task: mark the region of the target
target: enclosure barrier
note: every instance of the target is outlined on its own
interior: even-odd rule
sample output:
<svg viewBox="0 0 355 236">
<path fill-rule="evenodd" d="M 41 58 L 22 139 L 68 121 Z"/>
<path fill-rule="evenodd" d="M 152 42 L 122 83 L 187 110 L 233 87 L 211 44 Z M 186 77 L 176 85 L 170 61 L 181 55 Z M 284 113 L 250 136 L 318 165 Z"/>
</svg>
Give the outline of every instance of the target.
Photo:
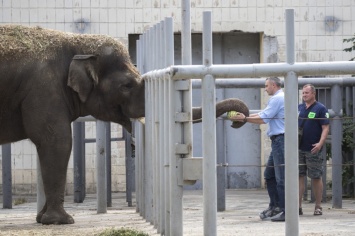
<svg viewBox="0 0 355 236">
<path fill-rule="evenodd" d="M 212 65 L 212 43 L 211 12 L 207 11 L 203 13 L 203 59 L 204 65 L 196 66 L 168 66 L 173 64 L 173 24 L 171 18 L 167 18 L 143 34 L 137 42 L 137 60 L 138 68 L 143 75 L 146 85 L 146 115 L 145 120 L 135 121 L 136 155 L 136 166 L 137 170 L 136 185 L 137 210 L 142 216 L 155 225 L 159 233 L 163 235 L 183 235 L 182 204 L 182 186 L 197 179 L 203 179 L 204 230 L 203 235 L 217 235 L 216 218 L 216 135 L 215 108 L 215 79 L 222 78 L 268 77 L 275 76 L 285 77 L 285 133 L 285 152 L 289 154 L 285 157 L 286 179 L 285 187 L 286 201 L 286 220 L 285 235 L 299 235 L 298 200 L 298 189 L 293 187 L 298 185 L 298 144 L 298 117 L 297 113 L 298 99 L 298 76 L 355 74 L 355 62 L 328 62 L 294 63 L 294 13 L 293 9 L 286 9 L 286 31 L 287 63 L 254 64 L 250 65 Z M 182 91 L 191 91 L 191 87 L 188 81 L 193 78 L 198 78 L 202 79 L 203 158 L 184 158 L 191 154 L 192 143 L 184 141 L 184 126 L 191 126 L 191 110 L 184 107 L 184 103 L 192 101 L 183 101 Z M 341 207 L 341 200 L 337 196 L 341 195 L 341 164 L 341 154 L 333 159 L 333 170 L 332 174 L 337 176 L 333 181 L 333 207 Z M 332 97 L 332 105 L 335 117 L 341 117 L 341 100 L 336 96 Z M 341 119 L 334 119 L 331 126 L 334 133 L 342 130 Z M 332 153 L 339 153 L 341 145 L 341 139 L 334 139 L 335 143 L 332 147 Z M 340 94 L 340 85 L 333 85 L 332 90 L 336 94 Z"/>
</svg>

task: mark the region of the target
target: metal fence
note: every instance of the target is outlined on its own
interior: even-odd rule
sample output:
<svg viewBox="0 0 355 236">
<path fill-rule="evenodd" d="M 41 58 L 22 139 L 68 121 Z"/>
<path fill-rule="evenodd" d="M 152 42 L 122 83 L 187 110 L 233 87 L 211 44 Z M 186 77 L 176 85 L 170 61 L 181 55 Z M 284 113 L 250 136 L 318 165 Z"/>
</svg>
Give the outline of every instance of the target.
<svg viewBox="0 0 355 236">
<path fill-rule="evenodd" d="M 286 63 L 251 64 L 247 65 L 212 65 L 212 22 L 211 12 L 207 11 L 203 13 L 203 65 L 190 65 L 174 66 L 173 23 L 172 18 L 167 18 L 144 33 L 137 42 L 137 65 L 146 82 L 146 118 L 135 123 L 136 165 L 136 190 L 137 210 L 142 216 L 155 225 L 159 233 L 163 235 L 183 235 L 182 199 L 183 193 L 183 185 L 198 179 L 203 179 L 204 235 L 217 235 L 216 218 L 217 207 L 216 180 L 216 132 L 215 109 L 215 89 L 216 79 L 223 78 L 256 78 L 274 76 L 285 77 L 285 131 L 287 135 L 285 139 L 285 156 L 286 179 L 285 187 L 286 209 L 286 235 L 299 235 L 298 200 L 298 181 L 298 144 L 298 114 L 297 116 L 299 76 L 317 76 L 321 71 L 321 75 L 346 75 L 355 73 L 355 62 L 315 62 L 295 63 L 294 58 L 294 9 L 286 9 L 286 35 L 287 57 Z M 203 158 L 192 158 L 191 117 L 191 100 L 184 94 L 191 93 L 191 78 L 197 78 L 202 79 L 202 114 Z M 332 140 L 333 166 L 333 206 L 341 208 L 341 138 L 337 137 Z M 340 117 L 342 104 L 340 86 L 347 83 L 354 85 L 352 80 L 343 79 L 332 86 L 332 106 L 335 117 Z M 341 133 L 342 124 L 340 119 L 333 119 L 331 126 L 332 135 Z"/>
</svg>

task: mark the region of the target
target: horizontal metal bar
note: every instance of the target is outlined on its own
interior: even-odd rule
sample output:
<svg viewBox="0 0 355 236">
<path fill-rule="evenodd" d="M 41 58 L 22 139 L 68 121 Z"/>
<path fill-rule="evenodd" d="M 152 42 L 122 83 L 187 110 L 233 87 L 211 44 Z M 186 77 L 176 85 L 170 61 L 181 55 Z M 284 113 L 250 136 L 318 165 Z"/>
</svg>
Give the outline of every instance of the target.
<svg viewBox="0 0 355 236">
<path fill-rule="evenodd" d="M 335 84 L 343 86 L 355 86 L 355 77 L 339 77 L 327 78 L 329 77 L 323 78 L 317 78 L 311 77 L 313 78 L 298 78 L 298 84 L 300 88 L 304 85 L 310 83 L 317 87 L 321 86 L 322 87 L 330 87 Z M 216 88 L 263 88 L 265 85 L 265 80 L 258 78 L 241 78 L 239 79 L 216 79 Z M 192 88 L 196 89 L 201 87 L 201 79 L 192 79 Z M 283 83 L 283 79 L 281 78 L 281 79 Z"/>
<path fill-rule="evenodd" d="M 96 139 L 94 138 L 88 138 L 83 141 L 86 143 L 96 143 Z M 125 141 L 125 139 L 123 138 L 111 138 L 111 142 L 116 141 Z"/>
<path fill-rule="evenodd" d="M 277 76 L 285 76 L 287 72 L 293 71 L 299 76 L 314 76 L 337 75 L 348 75 L 355 74 L 355 61 L 338 61 L 336 62 L 304 62 L 292 64 L 284 63 L 270 63 L 248 64 L 235 64 L 213 65 L 208 67 L 201 65 L 189 65 L 173 66 L 163 69 L 149 72 L 143 75 L 143 77 L 153 78 L 157 76 L 163 76 L 168 72 L 173 79 L 185 79 L 202 78 L 206 75 L 209 74 L 217 78 L 247 78 L 251 77 L 253 78 Z"/>
</svg>

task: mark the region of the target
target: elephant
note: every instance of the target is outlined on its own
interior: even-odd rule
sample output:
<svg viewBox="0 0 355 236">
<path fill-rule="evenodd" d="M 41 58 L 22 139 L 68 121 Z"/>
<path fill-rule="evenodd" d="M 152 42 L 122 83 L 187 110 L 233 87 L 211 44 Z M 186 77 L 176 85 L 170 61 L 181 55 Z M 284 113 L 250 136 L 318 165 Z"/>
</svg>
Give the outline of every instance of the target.
<svg viewBox="0 0 355 236">
<path fill-rule="evenodd" d="M 136 68 L 132 63 L 128 52 L 125 46 L 117 40 L 109 36 L 99 35 L 84 35 L 68 33 L 37 27 L 29 27 L 18 25 L 2 25 L 0 29 L 0 145 L 25 139 L 30 139 L 36 147 L 41 168 L 46 202 L 42 210 L 37 214 L 36 221 L 43 224 L 72 224 L 75 220 L 63 209 L 67 168 L 72 146 L 72 138 L 71 123 L 79 117 L 91 115 L 97 119 L 119 123 L 131 132 L 131 118 L 143 117 L 145 113 L 144 102 L 144 82 Z"/>
<path fill-rule="evenodd" d="M 18 25 L 1 25 L 0 30 L 0 144 L 10 143 L 25 139 L 30 139 L 36 147 L 40 164 L 46 201 L 44 207 L 36 216 L 36 222 L 44 224 L 74 224 L 74 219 L 63 208 L 66 176 L 72 145 L 72 136 L 71 123 L 80 117 L 90 115 L 99 120 L 115 122 L 122 125 L 129 133 L 132 129 L 131 119 L 145 117 L 145 91 L 144 80 L 131 61 L 128 51 L 124 45 L 117 40 L 107 35 L 89 35 L 69 33 L 38 27 L 30 27 Z M 232 109 L 249 114 L 249 110 L 243 102 L 239 100 L 231 99 L 217 104 L 217 110 L 218 116 Z M 201 108 L 193 108 L 193 117 L 197 123 L 201 115 Z M 240 127 L 244 123 L 236 122 L 235 128 Z"/>
</svg>

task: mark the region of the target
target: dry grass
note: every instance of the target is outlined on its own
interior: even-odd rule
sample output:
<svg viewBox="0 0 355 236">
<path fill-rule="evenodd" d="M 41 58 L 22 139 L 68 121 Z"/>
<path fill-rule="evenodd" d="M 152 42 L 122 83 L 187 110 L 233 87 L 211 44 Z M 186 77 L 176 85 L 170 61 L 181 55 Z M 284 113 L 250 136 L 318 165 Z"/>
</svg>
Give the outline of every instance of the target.
<svg viewBox="0 0 355 236">
<path fill-rule="evenodd" d="M 112 46 L 113 50 L 124 59 L 125 56 L 129 61 L 129 55 L 124 45 L 117 40 L 109 36 L 105 35 L 76 34 L 41 28 L 42 27 L 30 27 L 19 25 L 2 25 L 0 28 L 0 58 L 9 60 L 12 59 L 25 58 L 42 60 L 55 58 L 58 53 L 65 49 L 74 47 L 76 51 L 85 54 L 95 54 L 106 53 L 101 49 L 105 46 Z"/>
</svg>

